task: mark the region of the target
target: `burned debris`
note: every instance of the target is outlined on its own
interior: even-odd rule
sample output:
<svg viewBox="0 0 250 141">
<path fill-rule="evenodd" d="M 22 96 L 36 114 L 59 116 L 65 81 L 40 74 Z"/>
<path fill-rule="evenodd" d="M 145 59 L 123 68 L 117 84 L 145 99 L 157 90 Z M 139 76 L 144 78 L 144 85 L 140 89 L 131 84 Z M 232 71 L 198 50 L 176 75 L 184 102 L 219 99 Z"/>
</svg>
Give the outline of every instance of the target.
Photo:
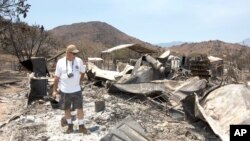
<svg viewBox="0 0 250 141">
<path fill-rule="evenodd" d="M 82 135 L 75 129 L 73 134 L 64 134 L 61 124 L 64 125 L 63 112 L 60 108 L 58 100 L 51 97 L 51 93 L 52 79 L 49 75 L 45 58 L 34 58 L 22 64 L 33 73 L 28 74 L 28 83 L 29 91 L 22 92 L 18 98 L 23 100 L 19 111 L 0 124 L 0 134 L 4 140 L 93 140 L 109 141 L 120 140 L 132 141 L 143 140 L 147 141 L 154 140 L 229 140 L 229 125 L 234 124 L 249 123 L 248 111 L 250 89 L 249 82 L 240 84 L 231 84 L 228 80 L 229 73 L 224 74 L 223 59 L 200 54 L 189 56 L 179 56 L 169 51 L 167 51 L 160 55 L 149 49 L 137 44 L 128 44 L 118 46 L 102 52 L 102 58 L 91 57 L 86 64 L 87 70 L 87 79 L 82 87 L 83 91 L 85 115 L 85 122 L 89 130 L 90 134 L 86 135 Z M 127 48 L 137 52 L 140 54 L 138 58 L 116 58 L 109 53 Z M 72 108 L 72 116 L 73 122 L 76 122 L 76 113 Z M 11 99 L 0 97 L 0 103 L 9 101 Z M 237 114 L 239 110 L 242 114 Z M 61 119 L 61 123 L 57 122 Z"/>
<path fill-rule="evenodd" d="M 206 55 L 195 55 L 191 57 L 189 61 L 190 61 L 190 69 L 193 76 L 200 76 L 198 77 L 207 79 L 210 77 L 208 69 L 209 71 L 210 67 L 210 62 Z"/>
<path fill-rule="evenodd" d="M 191 119 L 190 110 L 194 112 L 195 106 L 197 104 L 197 100 L 191 100 L 191 97 L 197 97 L 198 101 L 202 103 L 207 100 L 208 96 L 214 91 L 224 85 L 228 85 L 225 83 L 222 85 L 224 75 L 223 74 L 223 60 L 220 58 L 218 58 L 201 54 L 195 54 L 191 56 L 185 57 L 180 57 L 171 55 L 170 51 L 167 51 L 157 58 L 157 60 L 153 57 L 149 55 L 144 55 L 137 60 L 135 64 L 134 68 L 130 74 L 124 75 L 113 81 L 108 90 L 109 94 L 110 93 L 120 94 L 127 93 L 145 96 L 147 100 L 154 104 L 164 112 L 172 116 L 172 118 L 183 119 Z M 215 133 L 219 138 L 223 140 L 227 140 L 229 138 L 224 138 L 221 133 Z M 220 82 L 214 83 L 213 79 L 220 79 Z M 205 120 L 209 124 L 210 126 L 210 121 Z M 199 118 L 204 119 L 204 115 Z M 217 130 L 211 126 L 212 130 Z M 249 90 L 244 92 L 249 93 Z M 173 87 L 173 85 L 177 86 L 179 87 Z M 229 128 L 227 130 L 227 137 Z M 228 125 L 231 124 L 232 120 Z M 197 122 L 197 116 L 196 119 Z"/>
<path fill-rule="evenodd" d="M 28 104 L 30 104 L 32 101 L 40 99 L 44 99 L 42 98 L 47 95 L 47 90 L 48 80 L 47 76 L 51 76 L 50 75 L 48 71 L 45 58 L 41 57 L 31 57 L 31 59 L 27 60 L 26 60 L 20 63 L 25 67 L 25 68 L 31 72 L 33 72 L 29 75 L 30 85 L 30 91 L 28 100 Z"/>
</svg>

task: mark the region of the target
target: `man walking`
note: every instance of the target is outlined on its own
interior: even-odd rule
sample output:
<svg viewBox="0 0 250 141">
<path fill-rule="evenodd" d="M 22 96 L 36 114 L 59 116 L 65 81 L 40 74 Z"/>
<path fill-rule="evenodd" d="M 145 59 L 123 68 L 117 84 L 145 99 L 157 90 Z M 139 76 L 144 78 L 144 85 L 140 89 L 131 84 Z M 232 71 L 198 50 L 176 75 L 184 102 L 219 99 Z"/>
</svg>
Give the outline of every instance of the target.
<svg viewBox="0 0 250 141">
<path fill-rule="evenodd" d="M 55 97 L 59 92 L 60 96 L 60 101 L 61 105 L 65 112 L 65 119 L 67 120 L 68 128 L 65 133 L 72 133 L 73 131 L 73 125 L 71 117 L 71 105 L 75 105 L 74 106 L 77 110 L 77 114 L 79 125 L 79 132 L 86 134 L 87 134 L 87 130 L 84 125 L 83 116 L 84 116 L 83 109 L 83 104 L 82 93 L 80 84 L 83 79 L 85 71 L 85 66 L 83 65 L 83 61 L 75 55 L 79 52 L 75 45 L 68 45 L 66 49 L 66 56 L 58 60 L 56 67 L 53 91 L 53 97 Z"/>
</svg>

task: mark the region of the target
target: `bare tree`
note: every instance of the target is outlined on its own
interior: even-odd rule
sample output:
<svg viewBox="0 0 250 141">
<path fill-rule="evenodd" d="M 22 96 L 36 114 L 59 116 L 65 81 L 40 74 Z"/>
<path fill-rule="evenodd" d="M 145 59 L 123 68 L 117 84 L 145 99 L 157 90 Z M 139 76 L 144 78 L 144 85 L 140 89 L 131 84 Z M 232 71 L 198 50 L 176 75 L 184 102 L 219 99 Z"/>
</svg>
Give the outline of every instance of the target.
<svg viewBox="0 0 250 141">
<path fill-rule="evenodd" d="M 30 7 L 30 5 L 25 2 L 28 0 L 0 0 L 0 38 L 3 37 L 2 33 L 5 32 L 6 28 L 9 28 L 7 27 L 12 25 L 8 23 L 10 23 L 14 21 L 20 21 L 19 16 L 22 15 L 23 15 L 24 19 L 27 15 L 27 13 Z"/>
<path fill-rule="evenodd" d="M 8 23 L 12 25 L 7 27 L 3 34 L 3 38 L 0 38 L 0 42 L 4 50 L 7 51 L 12 54 L 16 55 L 20 62 L 29 59 L 33 56 L 45 56 L 48 54 L 48 50 L 53 46 L 53 41 L 51 37 L 50 39 L 49 32 L 45 31 L 43 26 L 36 25 L 30 26 L 25 23 L 21 22 L 16 22 L 18 23 Z"/>
<path fill-rule="evenodd" d="M 16 18 L 20 19 L 19 18 L 19 15 L 23 15 L 24 19 L 26 17 L 28 10 L 31 7 L 29 6 L 31 5 L 27 4 L 27 0 L 0 0 L 0 16 L 5 18 L 8 19 L 12 20 Z"/>
<path fill-rule="evenodd" d="M 13 28 L 10 26 L 14 25 L 12 24 L 13 20 L 15 22 L 20 20 L 19 17 L 21 15 L 25 18 L 30 7 L 30 6 L 31 5 L 27 4 L 27 0 L 0 0 L 0 49 L 9 44 L 8 42 L 13 39 L 9 39 L 6 37 L 11 37 L 15 35 L 5 36 L 7 35 L 6 32 Z"/>
</svg>

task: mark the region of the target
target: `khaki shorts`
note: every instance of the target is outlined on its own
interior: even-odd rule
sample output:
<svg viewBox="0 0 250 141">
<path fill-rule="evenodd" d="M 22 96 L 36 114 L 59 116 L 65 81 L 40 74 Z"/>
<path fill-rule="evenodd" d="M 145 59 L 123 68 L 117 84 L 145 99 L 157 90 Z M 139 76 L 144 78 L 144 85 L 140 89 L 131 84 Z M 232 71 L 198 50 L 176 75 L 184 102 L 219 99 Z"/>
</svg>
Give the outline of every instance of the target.
<svg viewBox="0 0 250 141">
<path fill-rule="evenodd" d="M 59 104 L 60 102 L 60 107 L 62 110 L 66 110 L 73 109 L 73 110 L 78 109 L 82 109 L 83 107 L 83 101 L 82 92 L 80 91 L 72 93 L 65 93 L 61 91 L 59 91 L 60 97 Z"/>
</svg>

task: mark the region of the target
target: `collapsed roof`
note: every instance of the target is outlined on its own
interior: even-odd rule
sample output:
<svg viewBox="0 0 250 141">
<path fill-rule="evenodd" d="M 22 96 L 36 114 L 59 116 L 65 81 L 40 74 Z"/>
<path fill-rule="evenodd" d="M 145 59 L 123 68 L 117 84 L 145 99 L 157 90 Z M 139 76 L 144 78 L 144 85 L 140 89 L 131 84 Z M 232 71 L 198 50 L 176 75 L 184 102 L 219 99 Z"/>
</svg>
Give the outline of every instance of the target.
<svg viewBox="0 0 250 141">
<path fill-rule="evenodd" d="M 109 49 L 105 50 L 101 52 L 102 54 L 111 53 L 115 51 L 127 48 L 139 53 L 157 53 L 157 50 L 155 49 L 149 48 L 145 46 L 143 46 L 139 44 L 121 44 L 123 45 L 119 45 Z"/>
<path fill-rule="evenodd" d="M 94 57 L 88 57 L 88 61 L 94 62 L 103 61 L 103 59 L 102 58 Z"/>
</svg>

